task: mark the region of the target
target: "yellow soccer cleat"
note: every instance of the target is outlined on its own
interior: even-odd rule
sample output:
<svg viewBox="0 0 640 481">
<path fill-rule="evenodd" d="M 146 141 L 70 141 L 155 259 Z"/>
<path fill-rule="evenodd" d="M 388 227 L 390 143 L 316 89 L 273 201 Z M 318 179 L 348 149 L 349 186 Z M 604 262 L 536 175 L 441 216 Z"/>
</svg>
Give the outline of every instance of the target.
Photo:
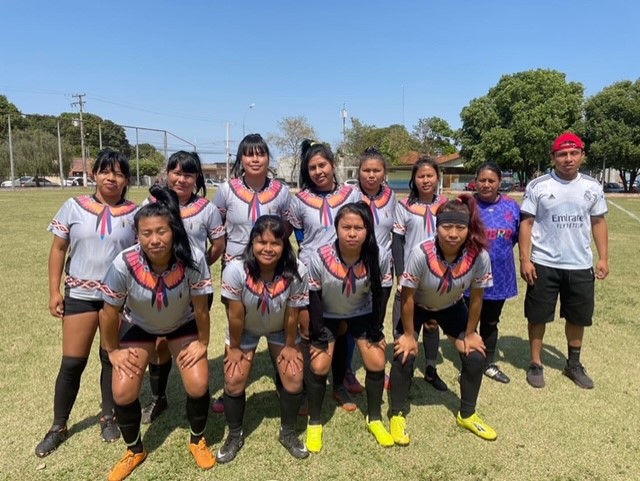
<svg viewBox="0 0 640 481">
<path fill-rule="evenodd" d="M 383 447 L 390 447 L 394 445 L 394 440 L 390 433 L 386 429 L 381 420 L 368 421 L 368 416 L 367 418 L 367 425 L 368 429 L 374 436 L 379 445 Z"/>
<path fill-rule="evenodd" d="M 323 425 L 308 425 L 307 428 L 306 441 L 307 451 L 314 453 L 318 453 L 321 451 L 323 444 L 322 439 L 323 429 Z"/>
<path fill-rule="evenodd" d="M 489 425 L 484 422 L 480 416 L 476 413 L 467 418 L 463 419 L 459 412 L 457 415 L 456 421 L 459 426 L 467 429 L 481 438 L 487 440 L 494 440 L 497 438 L 497 434 Z"/>
<path fill-rule="evenodd" d="M 406 432 L 406 421 L 405 416 L 401 414 L 392 416 L 390 422 L 390 432 L 393 440 L 395 444 L 401 446 L 405 446 L 409 445 L 410 441 L 410 437 Z"/>
</svg>

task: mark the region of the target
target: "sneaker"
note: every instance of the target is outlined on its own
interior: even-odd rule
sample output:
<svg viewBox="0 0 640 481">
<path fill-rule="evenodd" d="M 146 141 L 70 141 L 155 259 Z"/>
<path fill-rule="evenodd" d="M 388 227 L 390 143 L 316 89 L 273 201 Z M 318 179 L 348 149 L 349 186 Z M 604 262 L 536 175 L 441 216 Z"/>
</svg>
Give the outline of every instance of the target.
<svg viewBox="0 0 640 481">
<path fill-rule="evenodd" d="M 126 453 L 113 468 L 109 474 L 108 481 L 122 481 L 132 473 L 135 469 L 138 466 L 147 458 L 147 452 L 135 453 L 128 449 Z"/>
<path fill-rule="evenodd" d="M 348 392 L 352 394 L 360 394 L 365 389 L 360 383 L 351 369 L 348 369 L 345 374 L 344 384 Z"/>
<path fill-rule="evenodd" d="M 386 429 L 381 420 L 369 421 L 367 416 L 366 420 L 368 429 L 374 436 L 379 445 L 383 447 L 390 447 L 394 445 L 394 440 L 390 433 Z"/>
<path fill-rule="evenodd" d="M 467 429 L 481 438 L 487 440 L 495 440 L 497 437 L 497 433 L 488 425 L 483 421 L 477 413 L 475 413 L 469 417 L 463 419 L 459 412 L 457 415 L 456 421 L 459 426 Z"/>
<path fill-rule="evenodd" d="M 217 398 L 213 401 L 212 408 L 213 413 L 219 414 L 223 414 L 224 412 L 224 408 L 223 397 L 221 396 Z"/>
<path fill-rule="evenodd" d="M 543 366 L 532 362 L 528 369 L 526 378 L 528 383 L 535 388 L 543 388 L 545 385 L 543 369 Z"/>
<path fill-rule="evenodd" d="M 220 447 L 216 456 L 217 461 L 222 464 L 233 461 L 244 444 L 244 438 L 242 432 L 239 434 L 233 434 L 229 433 L 223 445 Z"/>
<path fill-rule="evenodd" d="M 427 366 L 424 377 L 425 381 L 433 386 L 437 390 L 443 392 L 448 390 L 447 384 L 440 378 L 435 367 L 431 366 Z"/>
<path fill-rule="evenodd" d="M 120 431 L 118 426 L 113 416 L 102 416 L 99 421 L 100 426 L 101 430 L 101 434 L 103 441 L 108 442 L 113 442 L 117 441 L 120 437 Z"/>
<path fill-rule="evenodd" d="M 149 404 L 147 404 L 142 410 L 141 424 L 149 424 L 153 422 L 158 416 L 168 408 L 168 403 L 166 397 L 162 396 L 157 398 L 154 397 Z"/>
<path fill-rule="evenodd" d="M 307 425 L 306 444 L 308 451 L 314 453 L 318 453 L 321 451 L 323 444 L 322 440 L 323 430 L 323 425 Z"/>
<path fill-rule="evenodd" d="M 279 441 L 288 451 L 294 458 L 299 459 L 304 459 L 309 456 L 309 452 L 304 444 L 298 437 L 294 431 L 286 433 L 283 432 L 282 427 L 279 436 Z"/>
<path fill-rule="evenodd" d="M 392 416 L 390 422 L 390 433 L 393 440 L 395 444 L 401 446 L 405 446 L 409 445 L 410 441 L 410 437 L 406 432 L 406 419 L 402 413 Z"/>
<path fill-rule="evenodd" d="M 574 382 L 575 384 L 584 389 L 593 389 L 594 385 L 593 381 L 588 375 L 584 367 L 581 363 L 577 363 L 576 365 L 572 366 L 567 363 L 563 371 L 563 374 Z"/>
<path fill-rule="evenodd" d="M 503 372 L 500 369 L 497 365 L 492 363 L 488 366 L 484 372 L 486 376 L 498 382 L 506 384 L 510 382 L 510 378 Z"/>
<path fill-rule="evenodd" d="M 344 385 L 340 386 L 334 388 L 333 393 L 333 397 L 340 406 L 346 411 L 351 412 L 356 411 L 357 407 L 350 393 L 349 393 Z"/>
<path fill-rule="evenodd" d="M 308 406 L 308 400 L 306 392 L 305 392 L 298 410 L 298 416 L 304 417 L 308 416 L 309 411 Z"/>
<path fill-rule="evenodd" d="M 216 458 L 210 450 L 204 437 L 203 436 L 197 444 L 189 442 L 189 449 L 195 460 L 198 466 L 203 469 L 211 469 L 216 463 Z"/>
<path fill-rule="evenodd" d="M 66 426 L 53 425 L 41 442 L 37 446 L 35 449 L 35 454 L 39 457 L 45 457 L 54 451 L 66 440 L 68 433 Z"/>
</svg>

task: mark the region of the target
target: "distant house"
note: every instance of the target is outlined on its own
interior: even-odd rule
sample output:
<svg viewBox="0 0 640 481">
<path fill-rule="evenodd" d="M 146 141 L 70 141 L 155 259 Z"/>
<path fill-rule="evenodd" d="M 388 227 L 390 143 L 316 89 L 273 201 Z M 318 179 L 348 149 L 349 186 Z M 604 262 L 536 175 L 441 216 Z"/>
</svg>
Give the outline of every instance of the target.
<svg viewBox="0 0 640 481">
<path fill-rule="evenodd" d="M 215 181 L 221 182 L 226 180 L 227 174 L 227 162 L 218 162 L 216 163 L 212 163 L 202 164 L 203 172 L 205 179 L 211 179 Z M 230 160 L 229 168 L 229 172 L 233 164 Z"/>
<path fill-rule="evenodd" d="M 474 176 L 465 172 L 464 161 L 460 154 L 457 152 L 448 155 L 437 157 L 435 159 L 441 171 L 441 188 L 450 188 L 454 185 L 468 182 Z M 390 180 L 400 181 L 401 180 L 409 180 L 413 166 L 423 154 L 418 152 L 412 151 L 402 158 L 400 166 L 390 167 L 388 176 Z"/>
<path fill-rule="evenodd" d="M 83 165 L 83 157 L 74 157 L 71 159 L 71 163 L 67 178 L 70 177 L 82 177 L 84 172 Z M 92 170 L 95 159 L 87 157 L 86 160 L 86 172 L 88 178 L 93 179 L 93 175 Z"/>
</svg>

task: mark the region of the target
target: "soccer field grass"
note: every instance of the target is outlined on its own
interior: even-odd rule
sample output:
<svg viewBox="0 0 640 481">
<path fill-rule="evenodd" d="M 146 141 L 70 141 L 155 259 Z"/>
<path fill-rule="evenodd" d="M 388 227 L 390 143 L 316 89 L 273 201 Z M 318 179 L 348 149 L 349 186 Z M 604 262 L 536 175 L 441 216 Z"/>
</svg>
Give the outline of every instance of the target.
<svg viewBox="0 0 640 481">
<path fill-rule="evenodd" d="M 594 326 L 586 331 L 582 360 L 596 384 L 594 391 L 581 390 L 561 374 L 566 354 L 563 321 L 548 326 L 543 355 L 547 387 L 536 391 L 525 382 L 525 371 L 529 361 L 526 323 L 523 317 L 524 285 L 519 296 L 505 305 L 498 345 L 500 365 L 513 381 L 506 386 L 484 378 L 477 409 L 500 435 L 495 442 L 486 442 L 455 426 L 455 416 L 458 406 L 458 355 L 443 336 L 438 370 L 451 389 L 439 394 L 423 381 L 423 353 L 419 355 L 411 395 L 412 409 L 406 420 L 412 440 L 410 447 L 380 448 L 366 429 L 363 411 L 367 402 L 363 394 L 356 397 L 360 410 L 351 414 L 337 408 L 328 391 L 324 406 L 325 438 L 323 451 L 303 461 L 295 461 L 278 443 L 279 412 L 264 343 L 260 346 L 248 391 L 244 430 L 246 437 L 245 445 L 235 461 L 206 472 L 198 470 L 187 449 L 188 429 L 184 406 L 185 397 L 176 368 L 172 370 L 169 386 L 169 410 L 152 425 L 143 429 L 143 439 L 151 454 L 129 479 L 202 480 L 206 479 L 303 480 L 383 479 L 390 480 L 629 480 L 640 479 L 640 436 L 635 417 L 640 401 L 640 378 L 636 377 L 640 336 L 638 288 L 640 265 L 640 199 L 616 196 L 609 205 L 610 278 L 597 284 Z M 29 189 L 15 192 L 1 191 L 0 272 L 0 427 L 0 480 L 105 480 L 110 468 L 124 452 L 124 443 L 105 444 L 101 440 L 97 417 L 99 410 L 99 363 L 96 340 L 69 423 L 70 436 L 60 449 L 42 460 L 33 454 L 36 445 L 51 425 L 54 384 L 61 358 L 61 323 L 48 315 L 47 260 L 52 237 L 45 228 L 65 199 L 83 191 Z M 220 395 L 225 321 L 219 299 L 219 263 L 212 268 L 216 292 L 212 315 L 212 332 L 209 353 L 211 395 Z M 225 417 L 211 413 L 206 433 L 208 443 L 217 450 L 225 436 Z M 132 190 L 130 197 L 139 203 L 146 195 L 146 190 Z M 356 352 L 357 377 L 364 383 L 364 369 Z M 150 397 L 146 381 L 142 394 L 143 405 Z M 387 339 L 391 340 L 389 320 L 387 315 Z M 297 427 L 302 433 L 305 421 L 301 418 Z M 383 411 L 389 406 L 385 395 Z"/>
</svg>

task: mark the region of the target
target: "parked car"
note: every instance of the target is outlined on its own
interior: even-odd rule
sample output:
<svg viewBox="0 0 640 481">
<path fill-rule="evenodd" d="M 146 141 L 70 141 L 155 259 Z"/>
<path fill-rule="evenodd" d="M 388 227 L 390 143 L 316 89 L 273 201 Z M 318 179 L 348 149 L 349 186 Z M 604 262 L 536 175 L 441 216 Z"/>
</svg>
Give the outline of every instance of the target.
<svg viewBox="0 0 640 481">
<path fill-rule="evenodd" d="M 20 183 L 22 187 L 59 187 L 60 184 L 54 183 L 43 177 L 30 177 L 29 180 Z"/>
<path fill-rule="evenodd" d="M 475 180 L 472 180 L 466 184 L 465 189 L 467 191 L 476 191 L 477 189 L 477 185 Z"/>
<path fill-rule="evenodd" d="M 83 186 L 83 177 L 79 176 L 76 176 L 72 177 L 66 178 L 65 185 L 70 186 Z M 89 178 L 87 180 L 87 186 L 94 186 L 96 185 L 95 181 Z"/>
<path fill-rule="evenodd" d="M 519 183 L 515 182 L 514 182 L 504 181 L 506 182 L 502 182 L 499 191 L 502 192 L 519 192 L 523 191 L 523 190 Z"/>
<path fill-rule="evenodd" d="M 624 189 L 622 184 L 616 183 L 614 182 L 604 183 L 603 189 L 605 193 L 620 193 L 624 192 Z"/>
<path fill-rule="evenodd" d="M 358 185 L 359 181 L 356 179 L 349 179 L 344 182 L 344 183 L 348 185 Z"/>
<path fill-rule="evenodd" d="M 21 186 L 21 183 L 31 179 L 33 177 L 29 176 L 24 176 L 13 180 L 13 186 L 17 187 Z M 1 187 L 6 188 L 12 187 L 12 183 L 11 180 L 5 180 L 7 181 L 3 181 L 0 185 Z"/>
<path fill-rule="evenodd" d="M 205 185 L 208 187 L 212 187 L 217 188 L 221 185 L 220 182 L 218 182 L 212 179 L 205 179 Z"/>
</svg>

